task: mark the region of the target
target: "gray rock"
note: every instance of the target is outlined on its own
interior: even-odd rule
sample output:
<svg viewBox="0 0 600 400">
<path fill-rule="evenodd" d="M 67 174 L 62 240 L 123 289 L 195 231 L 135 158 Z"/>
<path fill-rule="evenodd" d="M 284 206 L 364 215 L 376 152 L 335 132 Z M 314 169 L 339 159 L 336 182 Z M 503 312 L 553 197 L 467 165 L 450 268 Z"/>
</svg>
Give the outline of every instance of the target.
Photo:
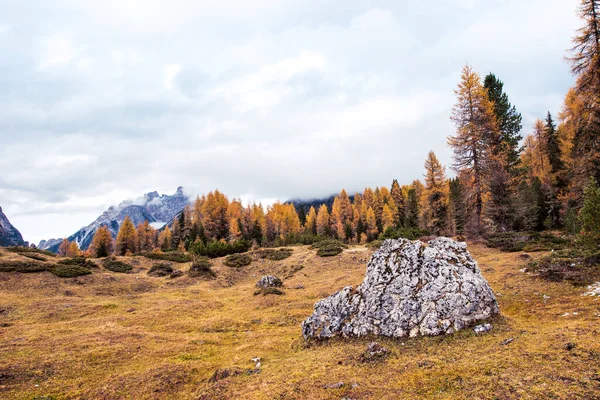
<svg viewBox="0 0 600 400">
<path fill-rule="evenodd" d="M 425 243 L 403 239 L 395 240 L 386 240 L 378 251 L 374 253 L 367 265 L 367 272 L 363 283 L 355 289 L 346 287 L 331 296 L 316 303 L 313 314 L 302 323 L 303 338 L 329 338 L 335 336 L 363 336 L 372 334 L 390 337 L 449 334 L 464 328 L 479 320 L 483 320 L 499 312 L 498 304 L 492 291 L 475 261 L 467 250 L 466 244 L 441 237 Z"/>
<path fill-rule="evenodd" d="M 331 384 L 329 384 L 322 387 L 325 389 L 338 389 L 343 387 L 344 386 L 344 382 L 339 382 Z"/>
<path fill-rule="evenodd" d="M 262 276 L 260 280 L 257 282 L 256 287 L 261 288 L 278 287 L 282 287 L 283 283 L 280 278 L 273 276 Z"/>
<path fill-rule="evenodd" d="M 474 327 L 474 332 L 477 334 L 481 334 L 486 333 L 492 330 L 492 325 L 488 323 L 484 324 L 478 325 Z"/>
<path fill-rule="evenodd" d="M 382 346 L 376 342 L 372 342 L 368 345 L 367 350 L 358 358 L 362 362 L 372 362 L 381 360 L 386 358 L 390 354 L 390 350 Z"/>
</svg>

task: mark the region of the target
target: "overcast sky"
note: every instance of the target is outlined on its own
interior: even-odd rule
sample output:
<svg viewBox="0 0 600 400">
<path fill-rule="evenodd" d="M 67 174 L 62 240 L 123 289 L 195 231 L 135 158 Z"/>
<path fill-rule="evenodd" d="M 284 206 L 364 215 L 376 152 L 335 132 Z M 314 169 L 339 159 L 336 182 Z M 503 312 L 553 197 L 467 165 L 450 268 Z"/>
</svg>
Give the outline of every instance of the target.
<svg viewBox="0 0 600 400">
<path fill-rule="evenodd" d="M 535 119 L 560 109 L 565 92 L 574 82 L 562 58 L 579 23 L 575 15 L 576 0 L 433 0 L 420 2 L 399 0 L 160 0 L 2 0 L 0 16 L 0 207 L 28 241 L 67 236 L 94 220 L 108 206 L 153 190 L 172 194 L 180 184 L 193 194 L 218 188 L 230 196 L 261 200 L 307 198 L 389 184 L 395 177 L 403 184 L 422 177 L 424 158 L 433 149 L 448 167 L 452 162 L 445 138 L 455 131 L 449 117 L 462 67 L 469 62 L 482 76 L 493 71 L 505 84 L 505 90 L 524 117 L 524 133 L 529 133 Z"/>
</svg>

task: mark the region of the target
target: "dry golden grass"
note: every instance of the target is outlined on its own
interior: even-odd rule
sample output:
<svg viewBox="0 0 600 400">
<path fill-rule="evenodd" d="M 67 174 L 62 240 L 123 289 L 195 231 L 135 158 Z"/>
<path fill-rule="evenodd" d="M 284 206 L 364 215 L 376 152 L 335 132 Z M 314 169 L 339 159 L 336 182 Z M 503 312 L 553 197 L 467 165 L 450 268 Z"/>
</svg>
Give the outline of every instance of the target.
<svg viewBox="0 0 600 400">
<path fill-rule="evenodd" d="M 475 244 L 469 247 L 498 297 L 502 315 L 493 321 L 494 331 L 479 337 L 470 329 L 445 337 L 378 341 L 391 350 L 393 355 L 378 363 L 361 363 L 359 357 L 369 344 L 370 338 L 307 344 L 302 340 L 299 323 L 311 313 L 315 302 L 345 286 L 361 283 L 370 251 L 354 246 L 339 256 L 319 259 L 308 247 L 295 248 L 293 256 L 281 261 L 255 260 L 251 265 L 237 269 L 223 266 L 221 260 L 215 260 L 216 279 L 189 278 L 150 278 L 145 273 L 155 261 L 142 258 L 128 259 L 134 267 L 133 274 L 118 274 L 99 269 L 87 276 L 63 280 L 46 272 L 32 274 L 0 273 L 0 399 L 30 399 L 42 396 L 58 399 L 336 399 L 434 398 L 439 399 L 600 398 L 600 343 L 598 339 L 600 304 L 595 298 L 581 296 L 584 290 L 565 283 L 550 283 L 518 271 L 526 264 L 517 254 L 503 253 Z M 285 296 L 254 296 L 254 285 L 263 273 L 285 277 Z M 236 369 L 242 373 L 214 382 L 208 381 L 217 369 Z M 253 357 L 261 357 L 261 373 L 244 373 L 254 368 Z M 326 390 L 323 386 L 344 382 L 343 387 Z M 2 251 L 1 258 L 19 257 Z M 564 349 L 569 342 L 577 346 L 571 350 Z M 188 265 L 173 265 L 187 271 Z M 500 344 L 513 337 L 511 344 Z M 301 284 L 305 289 L 291 289 Z"/>
</svg>

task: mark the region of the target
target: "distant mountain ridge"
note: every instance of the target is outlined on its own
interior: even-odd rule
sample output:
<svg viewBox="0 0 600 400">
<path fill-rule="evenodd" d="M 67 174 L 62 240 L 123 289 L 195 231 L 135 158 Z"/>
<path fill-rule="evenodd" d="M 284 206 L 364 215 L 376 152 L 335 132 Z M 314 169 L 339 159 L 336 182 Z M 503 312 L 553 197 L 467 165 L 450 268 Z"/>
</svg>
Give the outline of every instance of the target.
<svg viewBox="0 0 600 400">
<path fill-rule="evenodd" d="M 124 219 L 128 216 L 135 225 L 148 221 L 156 228 L 161 227 L 173 219 L 176 215 L 180 213 L 189 201 L 188 197 L 183 192 L 183 187 L 178 187 L 174 195 L 160 194 L 156 191 L 148 193 L 138 199 L 122 201 L 118 206 L 111 206 L 92 223 L 68 237 L 68 240 L 77 243 L 80 249 L 85 250 L 89 248 L 95 233 L 101 226 L 106 226 L 115 238 Z M 38 246 L 41 249 L 57 252 L 62 239 L 41 240 Z"/>
<path fill-rule="evenodd" d="M 26 244 L 21 234 L 10 222 L 0 207 L 0 246 L 25 246 Z"/>
</svg>

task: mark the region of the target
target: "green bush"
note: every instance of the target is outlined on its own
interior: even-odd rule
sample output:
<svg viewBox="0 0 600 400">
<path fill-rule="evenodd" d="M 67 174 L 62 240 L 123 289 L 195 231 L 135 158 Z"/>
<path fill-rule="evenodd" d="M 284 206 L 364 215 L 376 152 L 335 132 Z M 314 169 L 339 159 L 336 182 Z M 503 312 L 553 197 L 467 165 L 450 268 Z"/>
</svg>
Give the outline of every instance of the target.
<svg viewBox="0 0 600 400">
<path fill-rule="evenodd" d="M 64 278 L 68 278 L 86 275 L 91 274 L 91 270 L 85 267 L 78 265 L 66 265 L 56 265 L 49 269 L 50 272 L 59 277 Z"/>
<path fill-rule="evenodd" d="M 322 247 L 317 250 L 317 256 L 322 257 L 329 257 L 337 255 L 342 253 L 343 252 L 343 248 L 342 247 L 334 246 L 330 246 L 326 247 Z"/>
<path fill-rule="evenodd" d="M 329 257 L 337 255 L 343 252 L 344 248 L 348 248 L 345 244 L 337 240 L 331 239 L 315 242 L 310 248 L 313 249 L 317 249 L 317 256 L 322 257 Z"/>
<path fill-rule="evenodd" d="M 142 254 L 144 257 L 155 260 L 170 261 L 170 262 L 181 263 L 191 262 L 193 257 L 189 254 L 184 253 L 180 251 L 169 251 L 171 252 L 157 253 L 146 253 Z"/>
<path fill-rule="evenodd" d="M 193 263 L 188 272 L 189 276 L 194 277 L 206 276 L 207 277 L 215 277 L 216 273 L 212 269 L 212 264 L 209 258 L 203 256 L 199 256 L 194 259 Z"/>
<path fill-rule="evenodd" d="M 325 239 L 327 240 L 323 240 L 316 242 L 309 247 L 312 249 L 319 249 L 329 247 L 336 247 L 347 248 L 348 246 L 342 242 L 338 240 L 332 239 Z"/>
<path fill-rule="evenodd" d="M 223 263 L 227 266 L 231 267 L 238 268 L 249 265 L 252 261 L 252 257 L 248 254 L 234 254 L 226 257 Z"/>
<path fill-rule="evenodd" d="M 147 274 L 150 276 L 157 277 L 162 277 L 169 276 L 173 273 L 173 269 L 170 265 L 166 264 L 154 264 L 150 269 Z"/>
<path fill-rule="evenodd" d="M 106 258 L 102 263 L 103 267 L 108 270 L 113 272 L 122 273 L 126 273 L 130 272 L 133 268 L 131 265 L 121 261 L 119 261 L 114 257 L 109 257 L 111 258 Z"/>
<path fill-rule="evenodd" d="M 11 272 L 30 273 L 46 271 L 48 269 L 48 265 L 35 261 L 18 261 L 4 260 L 0 260 L 0 272 Z"/>
<path fill-rule="evenodd" d="M 293 253 L 293 249 L 284 248 L 282 249 L 265 249 L 258 252 L 258 256 L 263 259 L 266 259 L 274 261 L 278 261 L 283 260 L 289 258 Z"/>
<path fill-rule="evenodd" d="M 190 246 L 190 252 L 199 256 L 205 256 L 211 258 L 216 258 L 226 256 L 232 254 L 245 253 L 251 248 L 251 242 L 244 240 L 237 240 L 231 243 L 213 240 L 205 244 L 199 241 L 194 243 Z"/>
<path fill-rule="evenodd" d="M 49 251 L 37 249 L 38 248 L 33 248 L 21 246 L 12 246 L 8 247 L 3 248 L 10 252 L 22 254 L 25 253 L 35 253 L 48 256 L 51 257 L 57 257 L 57 254 Z"/>
<path fill-rule="evenodd" d="M 78 257 L 60 259 L 57 263 L 61 265 L 82 266 L 80 267 L 89 268 L 97 268 L 96 264 L 90 260 L 82 256 L 76 256 Z"/>
</svg>

